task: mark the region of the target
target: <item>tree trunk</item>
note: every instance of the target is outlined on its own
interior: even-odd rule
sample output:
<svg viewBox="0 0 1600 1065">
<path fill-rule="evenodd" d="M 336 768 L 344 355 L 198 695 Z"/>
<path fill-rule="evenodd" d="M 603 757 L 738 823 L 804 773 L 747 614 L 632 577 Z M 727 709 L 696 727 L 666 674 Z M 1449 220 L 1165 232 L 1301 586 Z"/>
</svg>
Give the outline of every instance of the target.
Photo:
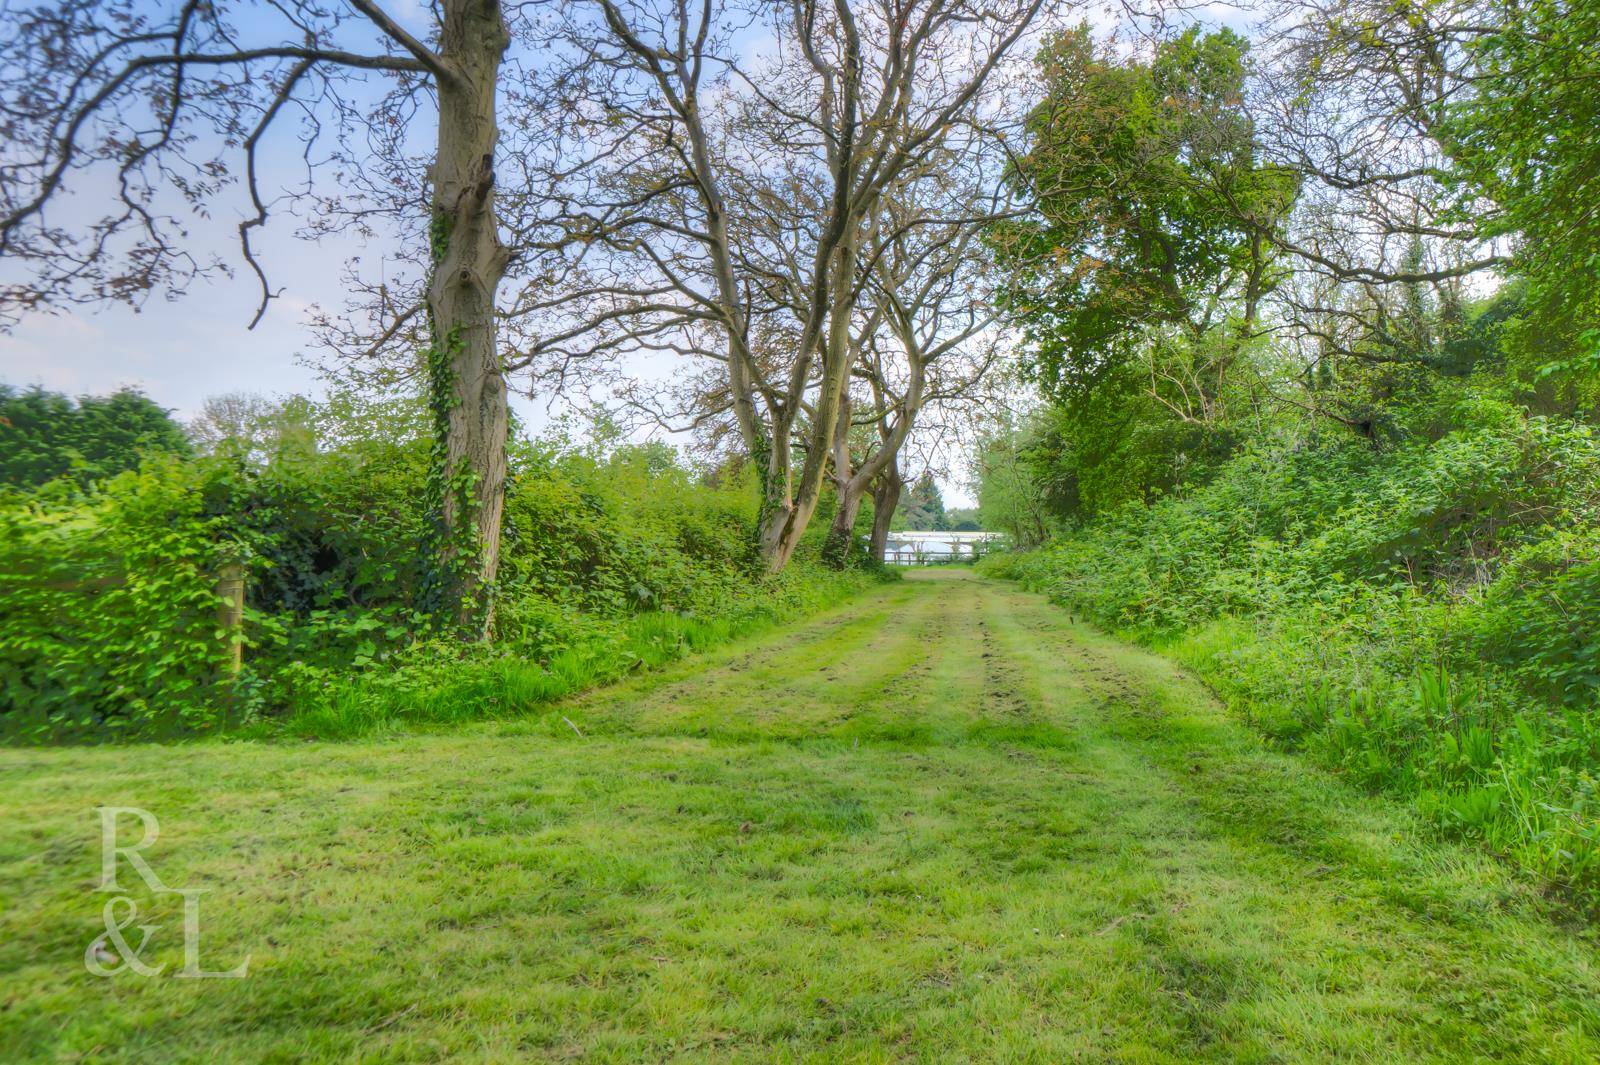
<svg viewBox="0 0 1600 1065">
<path fill-rule="evenodd" d="M 757 430 L 759 449 L 753 454 L 762 479 L 757 525 L 757 549 L 762 563 L 769 572 L 780 571 L 784 562 L 774 563 L 783 533 L 793 514 L 792 427 L 793 411 L 772 408 L 770 428 Z"/>
<path fill-rule="evenodd" d="M 432 273 L 426 295 L 433 339 L 429 357 L 430 400 L 435 420 L 434 485 L 441 538 L 434 605 L 439 617 L 467 639 L 487 638 L 492 622 L 492 593 L 497 571 L 506 472 L 507 394 L 496 336 L 496 296 L 509 259 L 499 240 L 494 198 L 494 157 L 498 138 L 496 95 L 502 58 L 510 39 L 498 0 L 445 0 L 440 46 L 451 76 L 438 78 L 439 129 L 436 159 L 432 169 Z"/>
<path fill-rule="evenodd" d="M 873 484 L 874 514 L 869 550 L 872 558 L 880 562 L 884 561 L 891 522 L 904 487 L 897 468 L 891 465 Z"/>
<path fill-rule="evenodd" d="M 824 548 L 823 557 L 827 564 L 836 569 L 844 569 L 849 562 L 855 543 L 855 526 L 864 493 L 854 482 L 854 478 L 848 478 L 837 483 L 838 504 Z"/>
<path fill-rule="evenodd" d="M 791 558 L 819 502 L 838 421 L 846 404 L 850 369 L 853 359 L 850 331 L 852 320 L 857 243 L 852 222 L 850 232 L 834 252 L 827 334 L 823 349 L 822 379 L 808 435 L 805 457 L 795 493 L 784 492 L 785 504 L 768 513 L 760 531 L 760 548 L 769 572 L 780 572 Z M 787 431 L 781 439 L 773 439 L 773 449 L 792 446 Z"/>
<path fill-rule="evenodd" d="M 851 414 L 849 393 L 847 389 L 838 414 L 832 441 L 833 480 L 837 505 L 823 549 L 823 562 L 833 568 L 843 570 L 849 563 L 854 545 L 854 530 L 866 482 L 854 474 L 850 450 Z"/>
</svg>

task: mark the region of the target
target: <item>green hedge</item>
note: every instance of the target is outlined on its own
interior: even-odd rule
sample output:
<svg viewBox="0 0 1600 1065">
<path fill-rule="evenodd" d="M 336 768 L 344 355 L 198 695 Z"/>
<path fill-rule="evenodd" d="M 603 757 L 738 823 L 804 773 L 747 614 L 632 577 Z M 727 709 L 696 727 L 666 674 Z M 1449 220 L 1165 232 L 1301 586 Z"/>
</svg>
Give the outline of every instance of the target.
<svg viewBox="0 0 1600 1065">
<path fill-rule="evenodd" d="M 205 732 L 241 727 L 344 735 L 406 721 L 451 720 L 515 709 L 660 662 L 781 618 L 820 607 L 863 587 L 868 577 L 825 570 L 816 561 L 819 533 L 781 577 L 761 577 L 753 553 L 754 487 L 738 477 L 713 485 L 659 445 L 578 448 L 562 443 L 517 443 L 508 488 L 494 642 L 469 646 L 434 638 L 413 605 L 424 579 L 428 516 L 420 505 L 428 453 L 420 442 L 359 441 L 284 450 L 268 462 L 150 455 L 140 468 L 83 488 L 64 480 L 0 493 L 0 595 L 7 606 L 0 627 L 0 731 L 30 740 Z M 243 672 L 229 680 L 227 636 L 218 628 L 217 567 L 226 560 L 243 560 L 249 575 Z"/>
<path fill-rule="evenodd" d="M 1033 553 L 994 558 L 982 564 L 990 574 L 1014 577 L 1118 631 L 1169 651 L 1197 670 L 1233 707 L 1280 744 L 1304 750 L 1368 787 L 1413 797 L 1442 827 L 1483 841 L 1545 877 L 1600 903 L 1600 575 L 1600 443 L 1587 425 L 1525 416 L 1507 405 L 1475 400 L 1465 431 L 1379 453 L 1357 442 L 1256 450 L 1233 459 L 1207 486 L 1109 514 Z"/>
<path fill-rule="evenodd" d="M 0 627 L 0 707 L 10 731 L 33 735 L 99 730 L 144 732 L 188 725 L 204 726 L 218 700 L 217 684 L 227 647 L 218 639 L 214 565 L 220 533 L 218 519 L 207 517 L 185 466 L 175 459 L 156 459 L 84 494 L 61 481 L 32 496 L 14 492 L 0 500 L 0 600 L 5 606 Z"/>
</svg>

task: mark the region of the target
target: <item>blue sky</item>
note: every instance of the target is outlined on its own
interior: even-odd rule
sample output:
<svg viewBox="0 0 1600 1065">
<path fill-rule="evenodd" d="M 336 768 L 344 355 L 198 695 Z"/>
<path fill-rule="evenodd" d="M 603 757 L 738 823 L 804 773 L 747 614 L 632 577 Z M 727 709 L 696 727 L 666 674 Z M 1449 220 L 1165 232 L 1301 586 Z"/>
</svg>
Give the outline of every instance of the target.
<svg viewBox="0 0 1600 1065">
<path fill-rule="evenodd" d="M 238 222 L 254 213 L 237 181 L 207 203 L 210 217 L 197 217 L 170 203 L 166 209 L 182 216 L 191 236 L 185 246 L 200 259 L 219 258 L 236 272 L 195 283 L 179 300 L 155 298 L 137 309 L 121 305 L 75 308 L 65 313 L 27 317 L 10 335 L 0 334 L 0 383 L 37 385 L 71 394 L 102 394 L 126 386 L 136 387 L 183 419 L 195 415 L 209 396 L 240 391 L 276 396 L 319 392 L 316 373 L 304 360 L 323 357 L 307 325 L 315 303 L 341 308 L 344 264 L 355 254 L 376 269 L 386 250 L 340 237 L 313 243 L 295 236 L 300 221 L 278 205 L 253 241 L 278 297 L 255 329 L 249 328 L 260 297 L 259 285 L 239 254 Z M 263 142 L 259 165 L 263 195 L 268 197 L 303 178 L 297 125 L 287 113 Z M 53 222 L 70 226 L 99 218 L 104 174 L 74 173 L 63 196 L 49 208 Z M 228 4 L 242 42 L 283 40 L 283 22 L 268 6 L 245 0 Z M 425 13 L 418 0 L 385 0 L 384 6 L 419 35 L 426 36 Z M 355 20 L 344 44 L 356 51 L 377 51 L 376 33 Z M 514 400 L 525 423 L 537 428 L 547 421 L 543 406 Z M 144 0 L 152 18 L 165 22 L 176 6 L 169 0 Z M 375 97 L 389 82 L 384 75 L 371 75 L 372 92 L 352 87 L 352 98 Z M 419 116 L 419 130 L 430 127 L 429 119 Z M 236 168 L 238 153 L 228 157 Z"/>
<path fill-rule="evenodd" d="M 123 306 L 80 310 L 70 314 L 27 318 L 11 336 L 0 336 L 0 381 L 22 385 L 36 384 L 70 394 L 103 393 L 125 386 L 136 386 L 183 418 L 195 414 L 207 396 L 237 391 L 284 394 L 315 389 L 313 373 L 294 359 L 308 345 L 302 317 L 317 289 L 305 283 L 321 263 L 315 249 L 298 249 L 282 271 L 296 280 L 254 331 L 247 330 L 258 294 L 253 285 L 240 278 L 203 283 L 177 302 L 154 301 L 139 312 Z"/>
</svg>

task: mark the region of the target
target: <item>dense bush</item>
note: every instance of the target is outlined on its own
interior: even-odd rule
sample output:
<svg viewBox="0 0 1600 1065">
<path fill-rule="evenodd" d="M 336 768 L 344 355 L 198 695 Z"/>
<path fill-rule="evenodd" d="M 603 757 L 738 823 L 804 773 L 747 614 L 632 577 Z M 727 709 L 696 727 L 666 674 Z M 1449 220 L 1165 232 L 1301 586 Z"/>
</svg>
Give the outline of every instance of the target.
<svg viewBox="0 0 1600 1065">
<path fill-rule="evenodd" d="M 83 397 L 78 400 L 37 387 L 22 390 L 0 384 L 0 485 L 34 487 L 64 476 L 83 486 L 135 467 L 146 452 L 186 455 L 190 449 L 186 436 L 167 411 L 136 390 L 124 389 L 105 397 Z"/>
<path fill-rule="evenodd" d="M 64 480 L 28 497 L 17 492 L 0 498 L 0 598 L 6 606 L 0 629 L 0 680 L 5 699 L 0 706 L 10 727 L 37 733 L 106 729 L 140 731 L 204 724 L 216 697 L 215 685 L 226 648 L 216 637 L 218 601 L 213 591 L 221 522 L 207 517 L 189 469 L 175 459 L 152 459 L 140 470 L 128 472 L 82 494 Z"/>
<path fill-rule="evenodd" d="M 1293 445 L 1258 442 L 1229 461 L 1204 486 L 1104 514 L 1031 554 L 999 557 L 984 564 L 990 572 L 1018 578 L 1110 627 L 1172 650 L 1277 742 L 1306 750 L 1366 785 L 1413 796 L 1445 826 L 1482 839 L 1544 875 L 1600 898 L 1600 572 L 1600 441 L 1584 423 L 1528 416 L 1509 404 L 1468 394 L 1455 413 L 1455 432 L 1380 451 L 1349 437 Z"/>
<path fill-rule="evenodd" d="M 402 721 L 453 720 L 513 710 L 698 649 L 791 613 L 818 608 L 861 586 L 864 576 L 822 570 L 811 544 L 781 577 L 758 577 L 753 550 L 754 487 L 738 480 L 712 487 L 660 445 L 579 448 L 565 442 L 521 442 L 514 448 L 493 642 L 467 645 L 435 637 L 414 604 L 426 576 L 429 517 L 420 502 L 428 455 L 423 441 L 351 439 L 326 432 L 267 447 L 217 448 L 198 460 L 156 455 L 134 470 L 82 487 L 66 479 L 0 496 L 0 591 L 7 609 L 0 631 L 0 719 L 7 734 L 30 738 L 213 731 L 234 725 L 344 735 Z M 217 568 L 229 560 L 243 562 L 248 575 L 244 667 L 235 679 L 226 670 L 229 642 L 218 621 Z"/>
</svg>

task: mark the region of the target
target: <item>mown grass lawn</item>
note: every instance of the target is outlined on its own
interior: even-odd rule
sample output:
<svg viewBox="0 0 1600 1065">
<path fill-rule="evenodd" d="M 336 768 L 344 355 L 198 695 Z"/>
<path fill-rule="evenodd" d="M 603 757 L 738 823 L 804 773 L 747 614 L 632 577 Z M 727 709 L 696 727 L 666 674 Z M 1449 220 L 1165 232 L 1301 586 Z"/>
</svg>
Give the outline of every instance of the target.
<svg viewBox="0 0 1600 1065">
<path fill-rule="evenodd" d="M 1595 938 L 1484 854 L 1435 841 L 1407 814 L 1265 750 L 1168 662 L 1086 631 L 1037 598 L 961 574 L 924 573 L 822 617 L 531 717 L 455 730 L 341 743 L 254 743 L 5 751 L 0 764 L 0 1061 L 1129 1061 L 1594 1061 L 1600 1052 L 1600 961 Z M 180 980 L 179 900 L 131 891 L 156 929 L 145 961 L 169 966 L 159 978 L 89 976 L 83 951 L 102 929 L 98 804 L 139 806 L 160 817 L 161 838 L 144 854 L 167 885 L 202 888 L 203 965 L 222 970 L 251 955 L 245 980 Z"/>
</svg>

